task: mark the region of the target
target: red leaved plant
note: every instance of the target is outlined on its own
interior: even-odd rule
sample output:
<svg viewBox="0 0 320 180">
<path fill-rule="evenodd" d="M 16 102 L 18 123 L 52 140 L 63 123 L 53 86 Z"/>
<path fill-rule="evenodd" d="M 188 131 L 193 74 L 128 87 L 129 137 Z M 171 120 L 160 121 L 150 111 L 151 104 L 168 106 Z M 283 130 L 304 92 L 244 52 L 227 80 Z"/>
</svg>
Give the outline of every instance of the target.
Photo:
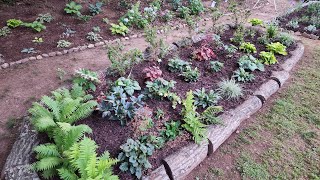
<svg viewBox="0 0 320 180">
<path fill-rule="evenodd" d="M 215 53 L 214 54 L 213 50 L 205 46 L 202 46 L 200 49 L 196 50 L 193 54 L 193 58 L 196 60 L 202 61 L 207 60 L 215 59 L 217 57 Z"/>
<path fill-rule="evenodd" d="M 153 66 L 151 67 L 150 67 L 143 69 L 143 73 L 146 73 L 146 75 L 145 79 L 152 81 L 153 81 L 158 78 L 162 76 L 162 72 L 158 66 Z"/>
</svg>

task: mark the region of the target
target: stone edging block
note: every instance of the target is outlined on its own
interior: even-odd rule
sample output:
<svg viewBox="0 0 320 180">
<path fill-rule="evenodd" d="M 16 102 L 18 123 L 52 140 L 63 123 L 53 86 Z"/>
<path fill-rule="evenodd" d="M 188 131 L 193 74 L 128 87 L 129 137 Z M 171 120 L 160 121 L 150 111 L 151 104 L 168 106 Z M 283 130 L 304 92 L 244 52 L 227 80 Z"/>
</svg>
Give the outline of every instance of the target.
<svg viewBox="0 0 320 180">
<path fill-rule="evenodd" d="M 281 66 L 284 70 L 288 72 L 291 71 L 291 70 L 299 60 L 300 60 L 304 53 L 304 47 L 302 43 L 297 43 L 297 48 L 293 51 L 291 51 L 292 56 L 290 56 L 292 57 L 286 60 L 285 61 Z"/>
<path fill-rule="evenodd" d="M 254 93 L 254 95 L 258 97 L 263 103 L 270 97 L 271 97 L 271 95 L 278 91 L 278 90 L 280 87 L 277 81 L 276 81 L 272 79 L 269 80 L 265 83 L 260 86 Z"/>
</svg>

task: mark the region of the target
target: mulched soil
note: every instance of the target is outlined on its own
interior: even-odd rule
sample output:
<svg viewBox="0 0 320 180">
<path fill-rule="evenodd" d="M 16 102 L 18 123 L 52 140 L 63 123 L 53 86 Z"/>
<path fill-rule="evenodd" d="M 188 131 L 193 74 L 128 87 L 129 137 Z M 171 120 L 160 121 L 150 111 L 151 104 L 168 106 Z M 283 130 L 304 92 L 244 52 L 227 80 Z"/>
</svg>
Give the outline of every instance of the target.
<svg viewBox="0 0 320 180">
<path fill-rule="evenodd" d="M 192 61 L 192 67 L 196 67 L 200 70 L 201 74 L 199 81 L 191 83 L 187 83 L 176 73 L 172 73 L 167 70 L 167 64 L 169 59 L 178 55 L 181 59 L 188 61 L 192 52 L 199 47 L 205 42 L 203 41 L 189 47 L 181 48 L 177 53 L 169 54 L 160 65 L 154 62 L 146 61 L 133 67 L 131 77 L 139 82 L 140 86 L 144 89 L 145 85 L 144 74 L 142 72 L 144 68 L 155 65 L 159 65 L 163 73 L 163 78 L 167 80 L 173 80 L 177 82 L 174 90 L 183 100 L 187 91 L 199 89 L 203 87 L 207 89 L 217 89 L 217 83 L 223 79 L 227 79 L 231 77 L 234 70 L 238 69 L 237 60 L 245 53 L 239 52 L 236 53 L 231 57 L 227 59 L 225 50 L 220 49 L 213 44 L 208 43 L 207 45 L 213 49 L 217 56 L 217 60 L 224 63 L 224 67 L 221 72 L 213 73 L 208 70 L 209 65 L 209 61 Z M 106 119 L 102 119 L 100 113 L 95 112 L 93 115 L 86 119 L 78 122 L 77 124 L 87 124 L 92 128 L 93 134 L 89 136 L 95 140 L 100 147 L 99 149 L 99 153 L 108 150 L 114 158 L 116 157 L 120 151 L 119 146 L 127 141 L 127 139 L 135 136 L 130 127 L 131 126 L 124 127 L 117 121 L 109 121 Z M 276 65 L 265 66 L 265 72 L 254 71 L 255 79 L 253 82 L 242 83 L 244 91 L 244 96 L 235 101 L 225 100 L 220 101 L 218 105 L 224 106 L 224 111 L 234 108 L 241 103 L 261 85 L 268 80 L 273 70 L 281 70 L 280 65 L 276 63 Z M 178 105 L 177 109 L 172 109 L 171 102 L 164 100 L 150 99 L 145 102 L 154 112 L 159 108 L 165 111 L 165 118 L 158 120 L 153 119 L 154 127 L 148 130 L 147 134 L 157 135 L 164 127 L 163 123 L 170 120 L 182 120 L 180 113 L 182 106 Z M 160 166 L 162 159 L 178 150 L 181 147 L 191 143 L 190 136 L 186 131 L 183 134 L 173 141 L 166 143 L 165 147 L 160 150 L 156 150 L 154 154 L 149 159 L 150 163 L 152 164 L 153 168 L 146 171 L 146 174 L 152 170 Z M 258 33 L 254 38 L 246 37 L 244 41 L 249 41 L 255 44 L 258 52 L 254 56 L 258 56 L 259 52 L 266 50 L 264 45 L 257 43 Z M 231 43 L 229 39 L 232 37 L 234 30 L 227 30 L 221 39 L 226 45 Z M 130 179 L 134 178 L 130 174 L 120 172 L 117 166 L 115 169 L 115 173 L 119 174 L 121 179 Z M 287 56 L 276 56 L 279 62 L 280 63 L 291 56 L 290 54 Z M 98 89 L 106 92 L 108 88 L 104 83 Z M 296 46 L 294 45 L 287 48 L 287 52 L 294 50 Z M 111 77 L 112 80 L 119 78 L 117 77 Z M 204 109 L 198 108 L 199 113 Z"/>
<path fill-rule="evenodd" d="M 63 48 L 57 48 L 57 42 L 62 39 L 65 39 L 73 44 L 67 49 L 78 46 L 96 42 L 88 41 L 86 38 L 87 33 L 91 31 L 94 26 L 99 26 L 101 30 L 100 34 L 104 40 L 113 40 L 122 36 L 112 35 L 110 29 L 110 24 L 106 24 L 101 20 L 104 18 L 108 18 L 110 23 L 118 23 L 119 18 L 127 12 L 127 8 L 119 6 L 119 0 L 110 0 L 107 4 L 102 7 L 103 12 L 95 16 L 87 22 L 82 21 L 72 16 L 65 13 L 64 10 L 67 1 L 45 0 L 37 0 L 33 1 L 29 0 L 17 0 L 15 5 L 10 5 L 0 2 L 0 28 L 6 25 L 6 21 L 13 18 L 22 20 L 24 22 L 31 22 L 35 21 L 39 14 L 50 13 L 55 19 L 49 23 L 45 23 L 46 29 L 38 33 L 29 28 L 19 27 L 12 29 L 12 33 L 5 37 L 0 37 L 0 54 L 3 55 L 6 62 L 10 62 L 14 61 L 35 55 L 63 50 Z M 81 12 L 88 15 L 90 14 L 88 4 L 98 2 L 94 0 L 89 0 L 85 1 L 81 0 L 75 0 L 83 6 Z M 76 32 L 73 36 L 66 38 L 61 37 L 68 27 Z M 34 48 L 37 53 L 35 54 L 20 53 L 25 48 Z M 36 37 L 40 37 L 43 38 L 44 42 L 40 44 L 36 44 L 31 41 Z M 150 0 L 147 1 L 141 1 L 140 7 L 142 11 L 144 7 L 149 6 L 149 2 L 153 2 Z M 129 35 L 137 33 L 137 29 L 131 28 L 130 29 Z M 128 4 L 137 2 L 137 0 L 127 0 Z M 166 9 L 170 8 L 169 4 L 166 4 L 161 8 Z M 153 24 L 161 24 L 160 20 L 159 20 Z"/>
<path fill-rule="evenodd" d="M 286 26 L 287 23 L 291 20 L 300 18 L 304 16 L 309 16 L 309 18 L 313 16 L 315 16 L 308 12 L 307 11 L 307 7 L 305 7 L 298 10 L 297 10 L 289 14 L 284 17 L 279 18 L 280 21 L 279 26 L 280 26 L 285 29 L 291 30 L 297 32 L 295 31 L 304 32 L 309 34 L 313 34 L 319 36 L 320 36 L 320 28 L 316 28 L 318 29 L 316 31 L 312 33 L 308 31 L 307 32 L 304 28 L 312 24 L 309 22 L 299 22 L 299 26 L 298 28 L 294 28 Z"/>
</svg>

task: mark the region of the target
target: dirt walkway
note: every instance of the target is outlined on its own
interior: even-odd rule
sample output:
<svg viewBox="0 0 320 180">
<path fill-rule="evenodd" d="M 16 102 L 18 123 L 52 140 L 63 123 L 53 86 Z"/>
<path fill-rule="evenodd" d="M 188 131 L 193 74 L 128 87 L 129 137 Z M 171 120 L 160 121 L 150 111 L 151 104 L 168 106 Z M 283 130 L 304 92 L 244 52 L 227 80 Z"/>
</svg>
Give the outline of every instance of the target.
<svg viewBox="0 0 320 180">
<path fill-rule="evenodd" d="M 13 127 L 21 117 L 25 116 L 32 103 L 37 100 L 42 96 L 59 87 L 65 85 L 70 78 L 75 69 L 81 68 L 85 68 L 93 70 L 103 70 L 109 65 L 109 61 L 107 60 L 106 51 L 104 48 L 98 48 L 94 49 L 90 49 L 74 54 L 53 57 L 45 60 L 38 60 L 12 68 L 3 70 L 0 71 L 0 148 L 0 170 L 4 162 L 14 140 L 16 129 L 7 127 Z M 270 4 L 266 5 L 264 1 L 260 1 L 264 4 L 261 9 L 255 9 L 252 13 L 252 17 L 258 17 L 265 20 L 268 20 L 277 16 L 277 13 L 274 13 L 274 7 Z M 170 32 L 166 41 L 171 43 L 188 35 L 185 27 L 181 30 L 177 30 Z M 143 38 L 137 38 L 125 42 L 126 47 L 138 48 L 144 50 L 147 46 Z M 289 6 L 289 2 L 285 0 L 282 0 L 278 2 L 278 13 L 284 12 Z M 230 21 L 230 17 L 226 16 L 220 21 L 224 23 Z M 251 8 L 256 1 L 251 0 L 247 2 Z M 208 20 L 206 27 L 212 26 Z M 67 74 L 62 77 L 60 72 L 64 72 Z"/>
</svg>

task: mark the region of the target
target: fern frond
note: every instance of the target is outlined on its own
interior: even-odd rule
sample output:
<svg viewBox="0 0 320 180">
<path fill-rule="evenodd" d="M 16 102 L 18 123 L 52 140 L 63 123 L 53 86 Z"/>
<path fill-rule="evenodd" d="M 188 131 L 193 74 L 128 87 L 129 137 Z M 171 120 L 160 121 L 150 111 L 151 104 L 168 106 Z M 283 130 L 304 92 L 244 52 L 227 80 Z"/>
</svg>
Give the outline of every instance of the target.
<svg viewBox="0 0 320 180">
<path fill-rule="evenodd" d="M 47 143 L 48 144 L 42 144 L 35 147 L 34 150 L 36 153 L 42 157 L 47 157 L 51 156 L 54 157 L 58 157 L 60 156 L 60 152 L 59 154 L 58 149 L 56 145 L 55 144 L 51 144 Z"/>
<path fill-rule="evenodd" d="M 56 173 L 56 169 L 50 169 L 42 171 L 41 175 L 46 179 L 52 179 Z"/>
<path fill-rule="evenodd" d="M 97 159 L 96 154 L 92 154 L 87 164 L 87 166 L 85 170 L 86 170 L 86 173 L 88 177 L 95 178 L 97 175 L 97 171 L 96 167 Z"/>
<path fill-rule="evenodd" d="M 83 91 L 82 87 L 77 84 L 74 84 L 71 91 L 70 90 L 71 98 L 74 99 L 78 99 L 76 98 L 81 97 L 85 96 L 85 92 Z"/>
<path fill-rule="evenodd" d="M 68 117 L 72 115 L 73 112 L 77 109 L 80 104 L 79 100 L 74 100 L 70 98 L 64 98 L 62 102 L 61 103 L 61 115 L 60 122 L 69 122 L 69 120 L 67 120 Z"/>
<path fill-rule="evenodd" d="M 56 125 L 53 119 L 51 118 L 53 117 L 49 117 L 43 116 L 45 117 L 40 117 L 32 120 L 32 122 L 36 129 L 40 132 L 42 132 L 50 129 L 51 128 L 56 126 Z"/>
<path fill-rule="evenodd" d="M 71 129 L 72 128 L 71 124 L 67 123 L 59 122 L 57 122 L 57 124 L 61 130 L 62 130 L 64 134 L 68 134 L 68 133 Z"/>
<path fill-rule="evenodd" d="M 33 104 L 32 108 L 31 108 L 27 111 L 34 117 L 40 117 L 45 116 L 52 117 L 52 116 L 51 112 L 40 104 L 36 102 L 34 103 Z"/>
<path fill-rule="evenodd" d="M 53 116 L 54 114 L 55 119 L 60 119 L 60 112 L 59 103 L 51 98 L 52 97 L 44 96 L 43 96 L 41 100 L 41 102 L 47 106 L 52 112 Z"/>
<path fill-rule="evenodd" d="M 61 159 L 57 157 L 45 157 L 47 158 L 43 158 L 36 162 L 34 165 L 35 170 L 39 171 L 43 171 L 47 170 L 52 169 L 58 166 L 62 163 L 62 159 Z"/>
<path fill-rule="evenodd" d="M 78 142 L 84 135 L 86 133 L 92 133 L 92 129 L 89 126 L 85 125 L 79 125 L 75 126 L 71 126 L 71 128 L 69 132 L 63 136 L 64 147 L 67 149 L 71 148 L 73 144 Z"/>
<path fill-rule="evenodd" d="M 59 176 L 62 180 L 77 180 L 79 179 L 77 175 L 73 172 L 65 168 L 59 168 L 61 169 L 57 169 Z"/>
<path fill-rule="evenodd" d="M 86 170 L 87 162 L 89 161 L 93 154 L 96 156 L 96 152 L 97 146 L 95 142 L 96 141 L 91 140 L 90 138 L 84 137 L 84 139 L 79 142 L 79 150 L 80 152 L 79 157 L 76 163 L 77 163 L 77 167 L 79 168 L 79 172 L 83 178 L 84 177 L 86 176 Z"/>
<path fill-rule="evenodd" d="M 91 94 L 88 94 L 84 96 L 83 95 L 82 102 L 86 102 L 94 98 L 93 97 Z"/>
<path fill-rule="evenodd" d="M 71 114 L 68 118 L 68 122 L 70 123 L 74 123 L 74 122 L 87 117 L 93 112 L 95 106 L 96 107 L 98 105 L 96 101 L 89 101 L 85 103 L 80 105 L 75 111 L 75 112 Z"/>
</svg>

